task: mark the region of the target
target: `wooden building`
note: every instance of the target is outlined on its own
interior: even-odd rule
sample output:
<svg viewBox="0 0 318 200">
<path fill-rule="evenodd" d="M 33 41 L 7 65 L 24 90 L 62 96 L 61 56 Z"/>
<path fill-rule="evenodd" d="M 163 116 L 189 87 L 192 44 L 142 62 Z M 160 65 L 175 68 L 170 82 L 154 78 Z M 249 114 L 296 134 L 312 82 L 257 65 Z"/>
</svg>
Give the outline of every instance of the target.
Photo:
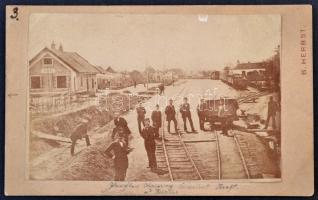
<svg viewBox="0 0 318 200">
<path fill-rule="evenodd" d="M 50 48 L 46 47 L 43 49 L 29 61 L 30 95 L 35 95 L 40 96 L 49 94 L 50 95 L 60 95 L 65 93 L 74 94 L 82 93 L 95 94 L 97 87 L 97 74 L 99 73 L 98 69 L 81 56 L 75 52 L 68 52 L 64 51 L 61 45 L 57 50 L 53 42 Z"/>
</svg>

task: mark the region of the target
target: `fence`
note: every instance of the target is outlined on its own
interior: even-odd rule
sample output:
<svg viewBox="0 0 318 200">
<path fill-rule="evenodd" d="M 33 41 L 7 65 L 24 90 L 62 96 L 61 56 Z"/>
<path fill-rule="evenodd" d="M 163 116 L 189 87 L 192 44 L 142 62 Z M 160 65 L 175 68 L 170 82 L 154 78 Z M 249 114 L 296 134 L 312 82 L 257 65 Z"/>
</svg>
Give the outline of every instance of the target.
<svg viewBox="0 0 318 200">
<path fill-rule="evenodd" d="M 67 111 L 74 110 L 98 104 L 98 98 L 96 97 L 90 97 L 87 95 L 63 95 L 59 96 L 46 96 L 34 97 L 30 97 L 30 106 L 29 110 L 31 115 L 33 116 L 38 115 L 45 115 L 64 112 Z"/>
</svg>

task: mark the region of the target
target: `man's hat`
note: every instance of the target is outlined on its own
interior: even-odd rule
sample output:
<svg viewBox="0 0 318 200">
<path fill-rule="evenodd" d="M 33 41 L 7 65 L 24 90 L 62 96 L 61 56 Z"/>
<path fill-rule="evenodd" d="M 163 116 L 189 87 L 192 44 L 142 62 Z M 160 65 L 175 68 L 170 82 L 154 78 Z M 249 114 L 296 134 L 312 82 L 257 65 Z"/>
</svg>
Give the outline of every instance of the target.
<svg viewBox="0 0 318 200">
<path fill-rule="evenodd" d="M 188 98 L 186 97 L 182 98 L 185 100 L 188 100 Z"/>
</svg>

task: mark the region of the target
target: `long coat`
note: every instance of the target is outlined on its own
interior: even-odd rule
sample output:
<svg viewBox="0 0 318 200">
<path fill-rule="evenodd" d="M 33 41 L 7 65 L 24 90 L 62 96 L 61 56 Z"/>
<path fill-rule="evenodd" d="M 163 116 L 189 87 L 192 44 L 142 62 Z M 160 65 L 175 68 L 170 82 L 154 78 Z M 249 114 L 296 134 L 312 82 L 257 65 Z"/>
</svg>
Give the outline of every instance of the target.
<svg viewBox="0 0 318 200">
<path fill-rule="evenodd" d="M 162 122 L 162 120 L 161 111 L 155 111 L 157 110 L 153 111 L 151 117 L 153 124 L 154 127 L 158 128 L 159 127 L 160 129 Z"/>
<path fill-rule="evenodd" d="M 168 121 L 175 119 L 175 116 L 176 112 L 174 106 L 175 105 L 168 105 L 165 110 L 166 118 L 167 122 Z"/>
<path fill-rule="evenodd" d="M 188 103 L 183 103 L 180 108 L 180 112 L 182 115 L 182 117 L 189 117 L 191 115 L 190 108 L 190 104 Z"/>
<path fill-rule="evenodd" d="M 138 119 L 144 119 L 145 117 L 146 111 L 144 107 L 140 106 L 136 108 L 136 112 L 137 112 Z"/>
<path fill-rule="evenodd" d="M 155 141 L 155 129 L 151 126 L 143 128 L 142 133 L 141 131 L 141 135 L 144 139 L 144 142 L 146 150 L 149 151 L 155 151 L 156 146 Z"/>
</svg>

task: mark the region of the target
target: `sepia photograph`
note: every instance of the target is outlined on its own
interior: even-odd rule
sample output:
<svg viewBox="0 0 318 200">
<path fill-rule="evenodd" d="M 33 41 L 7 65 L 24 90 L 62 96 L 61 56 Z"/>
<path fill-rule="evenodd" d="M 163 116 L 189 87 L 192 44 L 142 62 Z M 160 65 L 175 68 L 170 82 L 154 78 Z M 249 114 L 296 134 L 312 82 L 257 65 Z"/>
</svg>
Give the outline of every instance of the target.
<svg viewBox="0 0 318 200">
<path fill-rule="evenodd" d="M 313 155 L 312 12 L 309 5 L 285 6 L 13 6 L 6 7 L 6 44 L 5 191 L 6 195 L 80 195 L 107 196 L 111 195 L 176 196 L 286 196 L 311 196 L 314 190 Z"/>
<path fill-rule="evenodd" d="M 32 14 L 30 18 L 29 37 L 29 106 L 30 126 L 29 149 L 29 180 L 142 181 L 175 181 L 198 180 L 244 179 L 277 179 L 281 178 L 280 156 L 280 42 L 281 28 L 279 15 L 153 15 L 105 14 Z"/>
</svg>

